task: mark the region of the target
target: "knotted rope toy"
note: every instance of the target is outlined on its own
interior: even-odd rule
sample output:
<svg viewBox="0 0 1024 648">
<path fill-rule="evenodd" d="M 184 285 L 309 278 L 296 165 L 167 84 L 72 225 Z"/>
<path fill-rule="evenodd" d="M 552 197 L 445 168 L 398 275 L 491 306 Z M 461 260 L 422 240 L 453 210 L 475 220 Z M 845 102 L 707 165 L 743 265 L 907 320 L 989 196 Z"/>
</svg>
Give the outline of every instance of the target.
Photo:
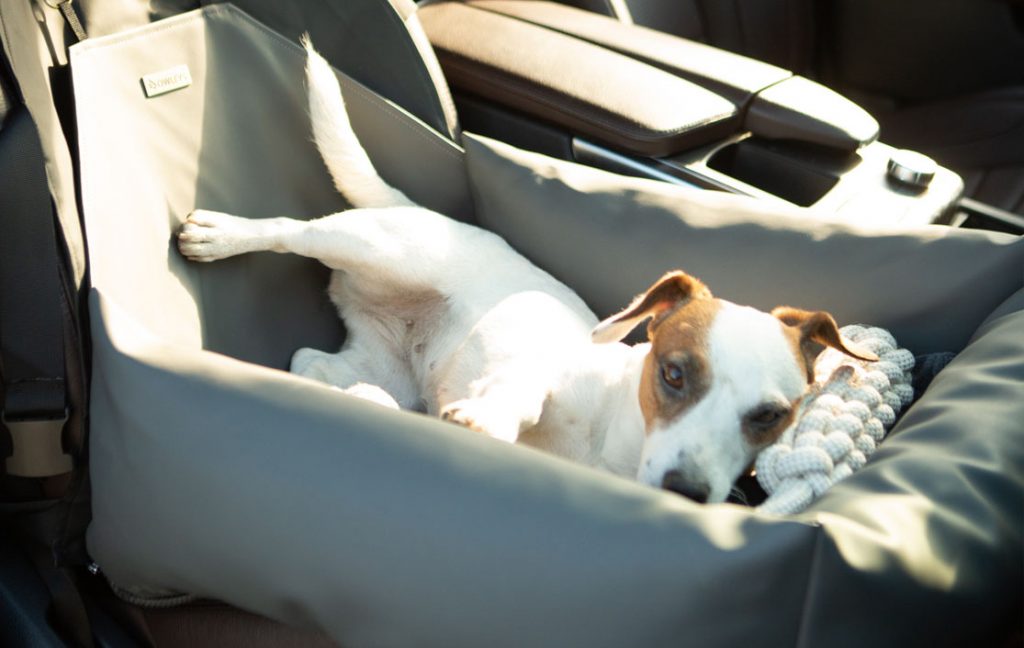
<svg viewBox="0 0 1024 648">
<path fill-rule="evenodd" d="M 877 362 L 861 361 L 828 347 L 819 355 L 814 365 L 815 380 L 794 424 L 784 431 L 778 440 L 760 453 L 755 463 L 757 481 L 769 496 L 757 509 L 774 514 L 790 514 L 800 512 L 835 483 L 847 477 L 863 466 L 894 423 L 898 413 L 912 401 L 911 372 L 915 358 L 908 350 L 899 348 L 890 332 L 879 328 L 850 325 L 839 330 L 843 337 L 880 357 Z"/>
</svg>

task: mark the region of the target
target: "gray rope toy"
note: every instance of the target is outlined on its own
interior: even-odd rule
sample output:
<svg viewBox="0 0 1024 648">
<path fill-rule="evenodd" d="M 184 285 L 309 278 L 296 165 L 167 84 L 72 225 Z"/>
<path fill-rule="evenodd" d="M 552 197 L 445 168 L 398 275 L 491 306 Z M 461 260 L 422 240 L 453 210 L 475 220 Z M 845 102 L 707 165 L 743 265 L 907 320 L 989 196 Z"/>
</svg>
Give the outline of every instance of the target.
<svg viewBox="0 0 1024 648">
<path fill-rule="evenodd" d="M 755 462 L 756 478 L 769 497 L 756 510 L 773 514 L 790 514 L 800 512 L 835 483 L 847 477 L 863 466 L 892 426 L 898 413 L 912 401 L 911 372 L 915 358 L 908 350 L 899 348 L 890 332 L 879 328 L 851 325 L 839 330 L 843 337 L 876 354 L 880 359 L 876 362 L 861 361 L 828 347 L 815 361 L 815 381 L 803 403 L 797 421 L 786 430 L 776 442 L 762 451 Z"/>
</svg>

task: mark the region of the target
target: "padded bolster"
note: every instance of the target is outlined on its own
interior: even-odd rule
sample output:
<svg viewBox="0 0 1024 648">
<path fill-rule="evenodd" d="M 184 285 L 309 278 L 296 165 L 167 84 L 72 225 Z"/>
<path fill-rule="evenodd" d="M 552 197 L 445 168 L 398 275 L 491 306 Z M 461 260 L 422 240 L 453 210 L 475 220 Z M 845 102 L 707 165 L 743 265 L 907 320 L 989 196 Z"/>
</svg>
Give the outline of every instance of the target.
<svg viewBox="0 0 1024 648">
<path fill-rule="evenodd" d="M 713 141 L 736 130 L 740 123 L 736 106 L 723 97 L 645 63 L 564 34 L 460 3 L 439 3 L 420 8 L 420 20 L 433 45 L 450 84 L 458 90 L 477 95 L 638 155 L 663 156 Z"/>
<path fill-rule="evenodd" d="M 667 270 L 678 266 L 700 278 L 720 297 L 766 310 L 782 304 L 830 311 L 839 323 L 868 322 L 889 329 L 902 345 L 917 354 L 961 350 L 982 321 L 1024 282 L 1024 238 L 997 233 L 937 226 L 911 228 L 856 226 L 815 217 L 814 211 L 770 204 L 747 197 L 681 187 L 651 180 L 625 177 L 537 155 L 468 133 L 463 137 L 478 222 L 504 238 L 520 253 L 573 288 L 601 318 L 613 313 Z"/>
<path fill-rule="evenodd" d="M 570 35 L 647 63 L 711 90 L 734 102 L 745 112 L 742 127 L 760 136 L 776 139 L 794 139 L 850 152 L 876 139 L 880 130 L 877 121 L 857 105 L 824 86 L 793 74 L 787 70 L 713 47 L 640 26 L 622 23 L 614 19 L 550 2 L 527 0 L 474 0 L 472 6 Z"/>
</svg>

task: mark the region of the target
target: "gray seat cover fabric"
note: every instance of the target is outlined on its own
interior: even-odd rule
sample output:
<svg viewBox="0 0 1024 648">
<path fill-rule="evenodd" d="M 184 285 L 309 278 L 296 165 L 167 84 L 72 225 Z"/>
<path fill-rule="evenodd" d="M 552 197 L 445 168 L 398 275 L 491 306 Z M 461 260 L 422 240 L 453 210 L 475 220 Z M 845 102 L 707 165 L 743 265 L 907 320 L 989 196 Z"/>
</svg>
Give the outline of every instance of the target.
<svg viewBox="0 0 1024 648">
<path fill-rule="evenodd" d="M 503 144 L 469 136 L 465 138 L 479 223 L 505 237 L 514 247 L 576 290 L 602 317 L 616 311 L 670 268 L 681 268 L 699 277 L 720 297 L 767 310 L 780 304 L 831 311 L 840 323 L 862 322 L 889 328 L 902 344 L 916 353 L 959 350 L 989 312 L 1024 283 L 1024 239 L 1003 234 L 935 226 L 916 228 L 854 226 L 808 210 L 779 208 L 744 197 L 690 189 L 642 179 L 627 179 L 515 149 Z"/>
<path fill-rule="evenodd" d="M 131 304 L 144 325 L 169 340 L 284 369 L 297 346 L 336 347 L 341 343 L 340 325 L 323 291 L 328 271 L 312 260 L 270 254 L 242 257 L 207 266 L 187 263 L 177 252 L 170 236 L 194 207 L 233 212 L 256 218 L 278 216 L 313 218 L 344 207 L 311 143 L 302 73 L 305 58 L 300 48 L 229 5 L 215 5 L 204 10 L 176 16 L 139 30 L 86 41 L 71 49 L 79 122 L 83 202 L 94 207 L 86 219 L 89 226 L 93 283 L 119 304 Z M 405 188 L 415 200 L 464 219 L 472 214 L 459 148 L 403 111 L 345 76 L 343 80 L 354 125 L 362 134 L 383 175 Z M 194 81 L 189 87 L 148 99 L 141 90 L 140 78 L 186 64 Z M 314 318 L 296 317 L 296 312 L 315 313 Z M 406 163 L 411 157 L 423 167 Z"/>
<path fill-rule="evenodd" d="M 355 124 L 383 173 L 418 201 L 446 213 L 471 218 L 466 168 L 470 171 L 476 216 L 571 284 L 601 312 L 617 308 L 657 271 L 693 260 L 714 290 L 744 301 L 791 299 L 898 329 L 918 350 L 962 350 L 868 465 L 799 518 L 770 518 L 733 505 L 698 506 L 677 497 L 414 414 L 386 410 L 281 371 L 296 346 L 335 346 L 343 335 L 321 292 L 326 278 L 315 263 L 262 253 L 207 266 L 187 265 L 173 248 L 172 233 L 190 209 L 199 206 L 259 217 L 284 214 L 308 218 L 341 207 L 308 137 L 298 49 L 231 7 L 218 7 L 77 46 L 72 54 L 81 139 L 82 195 L 93 282 L 90 303 L 94 350 L 91 441 L 94 517 L 88 536 L 89 551 L 108 577 L 125 587 L 178 590 L 215 598 L 297 625 L 321 628 L 345 646 L 458 646 L 863 645 L 906 638 L 935 645 L 983 644 L 1019 622 L 1024 458 L 1024 354 L 1021 244 L 1010 237 L 965 233 L 856 231 L 757 213 L 754 203 L 712 205 L 684 192 L 548 160 L 483 140 L 469 140 L 465 156 L 445 139 L 343 78 Z M 139 77 L 184 63 L 192 69 L 193 86 L 147 101 Z M 893 272 L 865 272 L 876 264 L 905 273 L 893 297 Z"/>
<path fill-rule="evenodd" d="M 479 223 L 503 235 L 523 253 L 571 285 L 602 314 L 612 311 L 670 267 L 682 267 L 702 277 L 717 295 L 764 308 L 784 303 L 832 310 L 842 323 L 868 322 L 890 328 L 904 345 L 922 354 L 948 349 L 961 352 L 899 423 L 867 467 L 825 494 L 800 519 L 821 525 L 822 537 L 809 559 L 811 567 L 797 645 L 990 645 L 1022 631 L 1024 570 L 1024 254 L 1024 238 L 946 228 L 870 229 L 829 222 L 810 212 L 752 209 L 748 200 L 608 174 L 523 151 L 493 141 L 467 136 L 465 145 Z M 779 609 L 767 598 L 760 619 L 772 624 Z M 693 645 L 711 645 L 699 634 Z M 797 553 L 787 553 L 785 560 L 800 561 Z M 722 609 L 711 623 L 730 613 Z"/>
<path fill-rule="evenodd" d="M 354 79 L 401 106 L 436 130 L 453 138 L 458 138 L 458 122 L 453 102 L 439 65 L 415 14 L 415 4 L 410 0 L 304 0 L 300 2 L 281 2 L 277 0 L 236 0 L 234 4 L 283 35 L 296 40 L 304 32 L 308 32 L 324 56 Z"/>
</svg>

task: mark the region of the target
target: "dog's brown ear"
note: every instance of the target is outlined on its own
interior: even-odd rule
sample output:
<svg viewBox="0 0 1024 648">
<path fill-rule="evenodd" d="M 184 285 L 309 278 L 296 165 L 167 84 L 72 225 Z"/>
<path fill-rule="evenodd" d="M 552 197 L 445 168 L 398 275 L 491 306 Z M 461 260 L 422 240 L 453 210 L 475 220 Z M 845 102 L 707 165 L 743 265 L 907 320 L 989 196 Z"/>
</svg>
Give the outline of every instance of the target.
<svg viewBox="0 0 1024 648">
<path fill-rule="evenodd" d="M 812 367 L 815 359 L 820 351 L 819 345 L 824 345 L 835 349 L 852 357 L 868 361 L 877 361 L 879 356 L 866 349 L 862 348 L 851 341 L 843 339 L 834 318 L 828 313 L 823 311 L 807 311 L 780 305 L 770 313 L 784 324 L 795 329 L 807 367 Z"/>
<path fill-rule="evenodd" d="M 666 274 L 645 292 L 637 296 L 628 307 L 598 324 L 592 332 L 592 341 L 599 343 L 622 341 L 640 322 L 649 317 L 653 318 L 649 326 L 651 332 L 671 312 L 691 299 L 712 297 L 707 287 L 697 279 L 681 271 L 674 271 Z"/>
</svg>

